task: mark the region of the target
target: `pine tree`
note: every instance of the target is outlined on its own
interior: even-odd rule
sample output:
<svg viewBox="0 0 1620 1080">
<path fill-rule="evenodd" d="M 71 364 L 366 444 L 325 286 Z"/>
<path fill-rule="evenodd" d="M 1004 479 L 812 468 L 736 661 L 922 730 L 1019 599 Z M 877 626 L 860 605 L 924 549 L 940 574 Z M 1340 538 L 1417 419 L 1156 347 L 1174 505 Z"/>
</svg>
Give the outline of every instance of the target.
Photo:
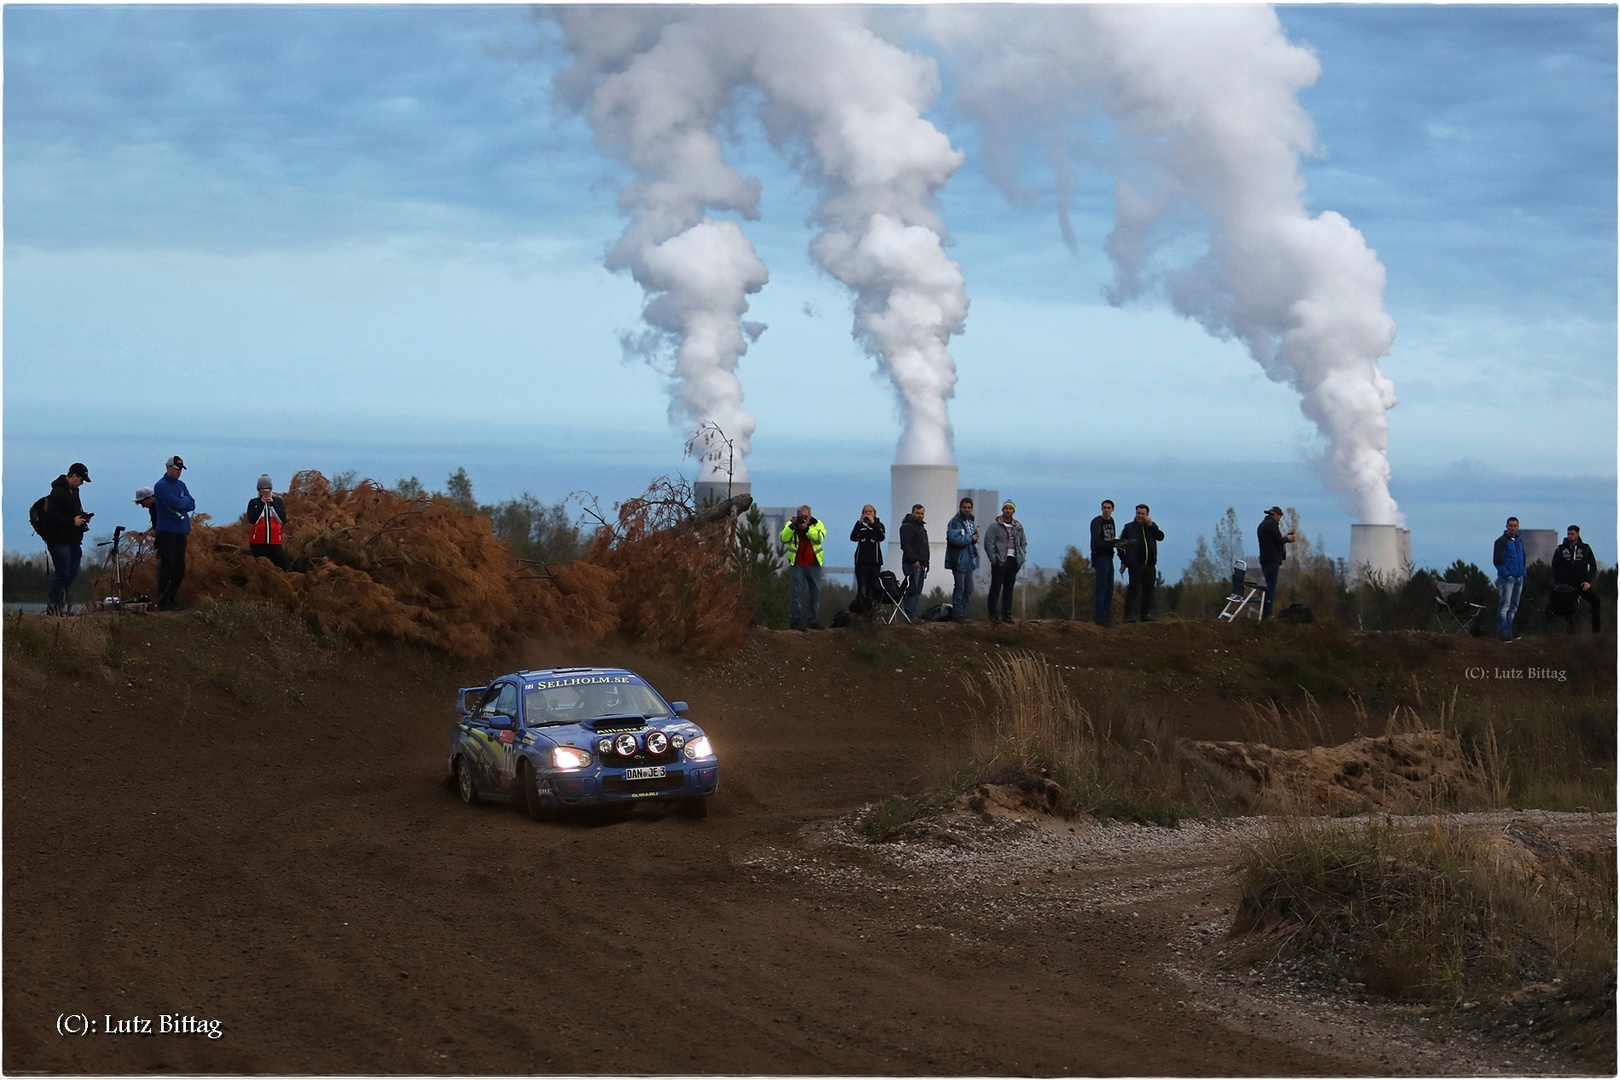
<svg viewBox="0 0 1620 1080">
<path fill-rule="evenodd" d="M 1183 584 L 1193 584 L 1202 585 L 1219 583 L 1225 578 L 1221 568 L 1217 565 L 1211 554 L 1205 535 L 1199 534 L 1197 538 L 1195 552 L 1191 560 L 1183 572 L 1181 580 Z"/>
<path fill-rule="evenodd" d="M 1214 559 L 1220 572 L 1218 577 L 1230 572 L 1236 561 L 1243 558 L 1245 549 L 1244 538 L 1233 507 L 1229 507 L 1223 519 L 1217 523 L 1214 533 Z"/>
</svg>

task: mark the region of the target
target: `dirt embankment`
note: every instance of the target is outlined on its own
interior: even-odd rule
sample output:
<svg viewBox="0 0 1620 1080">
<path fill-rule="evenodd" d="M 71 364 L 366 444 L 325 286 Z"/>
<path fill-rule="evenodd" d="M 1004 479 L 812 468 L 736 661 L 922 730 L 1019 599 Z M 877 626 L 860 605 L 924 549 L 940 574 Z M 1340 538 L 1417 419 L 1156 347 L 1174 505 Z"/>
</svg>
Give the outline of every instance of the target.
<svg viewBox="0 0 1620 1080">
<path fill-rule="evenodd" d="M 869 845 L 843 825 L 863 806 L 924 784 L 959 760 L 967 719 L 960 679 L 1000 647 L 1036 648 L 1179 722 L 1182 735 L 1218 742 L 1245 736 L 1242 687 L 1284 684 L 1247 652 L 1260 639 L 1157 624 L 1107 636 L 1083 627 L 931 627 L 868 635 L 756 633 L 740 658 L 716 668 L 645 656 L 608 644 L 536 643 L 485 667 L 409 649 L 335 649 L 283 616 L 208 607 L 54 631 L 41 621 L 6 622 L 4 682 L 4 1061 L 6 1072 L 476 1072 L 1066 1075 L 1335 1074 L 1549 1069 L 1553 1058 L 1401 1050 L 1437 1044 L 1421 1025 L 1371 1008 L 1330 1033 L 1277 1024 L 1263 989 L 1210 982 L 1236 897 L 1225 871 L 1249 824 L 1188 822 L 1179 830 L 965 821 L 958 844 Z M 625 662 L 692 707 L 721 750 L 722 792 L 704 823 L 646 810 L 622 822 L 538 825 L 500 807 L 462 808 L 442 783 L 454 689 L 517 667 Z M 1477 643 L 1427 643 L 1428 659 L 1371 638 L 1361 659 L 1392 686 L 1459 677 Z M 221 1035 L 58 1034 L 63 1016 L 101 1021 L 189 1017 L 218 1020 Z M 1291 649 L 1334 677 L 1355 677 L 1335 638 L 1302 626 Z M 1332 735 L 1354 736 L 1355 711 L 1324 696 L 1324 724 Z"/>
</svg>

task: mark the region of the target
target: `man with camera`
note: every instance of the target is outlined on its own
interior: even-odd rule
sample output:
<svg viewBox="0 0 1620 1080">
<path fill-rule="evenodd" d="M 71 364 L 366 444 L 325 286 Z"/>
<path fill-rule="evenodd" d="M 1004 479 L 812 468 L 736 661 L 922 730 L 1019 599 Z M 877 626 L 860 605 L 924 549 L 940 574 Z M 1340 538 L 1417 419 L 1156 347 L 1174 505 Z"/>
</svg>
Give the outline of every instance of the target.
<svg viewBox="0 0 1620 1080">
<path fill-rule="evenodd" d="M 823 523 L 812 517 L 810 505 L 801 505 L 794 516 L 782 529 L 779 539 L 789 550 L 791 584 L 790 627 L 795 630 L 822 629 L 819 620 L 819 596 L 824 558 L 822 551 L 827 529 Z"/>
<path fill-rule="evenodd" d="M 47 545 L 54 569 L 54 575 L 47 596 L 47 614 L 65 614 L 69 610 L 68 593 L 79 572 L 82 559 L 82 542 L 93 514 L 83 510 L 78 489 L 82 484 L 90 482 L 86 464 L 74 462 L 67 472 L 53 481 L 42 515 L 41 537 Z"/>
<path fill-rule="evenodd" d="M 1291 531 L 1285 535 L 1281 531 L 1280 523 L 1285 513 L 1279 506 L 1272 506 L 1267 512 L 1257 531 L 1259 547 L 1259 559 L 1265 583 L 1265 590 L 1260 618 L 1265 619 L 1272 617 L 1274 600 L 1280 568 L 1286 557 L 1286 545 L 1296 541 L 1296 534 Z"/>
<path fill-rule="evenodd" d="M 190 517 L 195 508 L 195 501 L 180 476 L 186 466 L 181 456 L 175 455 L 166 460 L 164 474 L 153 486 L 155 535 L 154 542 L 158 559 L 157 589 L 158 593 L 157 610 L 180 610 L 176 597 L 184 579 L 186 546 L 191 526 Z"/>
</svg>

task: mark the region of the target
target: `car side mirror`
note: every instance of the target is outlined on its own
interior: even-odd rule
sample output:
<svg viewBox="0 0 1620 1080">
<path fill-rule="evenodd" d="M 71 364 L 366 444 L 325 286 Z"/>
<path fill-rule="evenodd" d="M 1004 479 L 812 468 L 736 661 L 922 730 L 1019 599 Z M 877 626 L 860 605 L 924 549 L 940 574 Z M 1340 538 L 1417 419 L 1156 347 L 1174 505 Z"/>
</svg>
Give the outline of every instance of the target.
<svg viewBox="0 0 1620 1080">
<path fill-rule="evenodd" d="M 503 714 L 493 714 L 487 721 L 488 725 L 493 728 L 504 729 L 514 727 L 514 722 L 512 718 Z"/>
<path fill-rule="evenodd" d="M 687 703 L 683 701 L 671 702 L 671 708 L 674 714 L 679 715 L 683 715 L 687 713 L 689 707 Z"/>
</svg>

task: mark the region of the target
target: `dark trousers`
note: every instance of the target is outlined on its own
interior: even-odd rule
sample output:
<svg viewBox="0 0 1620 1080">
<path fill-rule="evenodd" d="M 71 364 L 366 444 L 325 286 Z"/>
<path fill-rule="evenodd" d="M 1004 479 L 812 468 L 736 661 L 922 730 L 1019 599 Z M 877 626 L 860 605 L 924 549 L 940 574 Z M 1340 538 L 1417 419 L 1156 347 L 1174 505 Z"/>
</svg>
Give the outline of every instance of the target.
<svg viewBox="0 0 1620 1080">
<path fill-rule="evenodd" d="M 1557 606 L 1549 607 L 1549 615 L 1566 619 L 1569 632 L 1573 634 L 1575 630 L 1575 619 L 1578 612 L 1579 602 L 1584 599 L 1591 607 L 1591 622 L 1593 634 L 1601 633 L 1601 602 L 1595 589 L 1577 591 L 1561 611 Z"/>
<path fill-rule="evenodd" d="M 1019 567 L 1018 563 L 1011 558 L 991 565 L 991 579 L 987 599 L 988 612 L 993 619 L 998 615 L 998 597 L 1000 602 L 999 617 L 1004 621 L 1010 621 L 1014 586 Z"/>
<path fill-rule="evenodd" d="M 290 570 L 290 562 L 285 552 L 284 544 L 250 544 L 251 554 L 255 557 L 266 558 L 283 571 Z"/>
<path fill-rule="evenodd" d="M 79 544 L 51 546 L 49 552 L 54 568 L 54 575 L 48 591 L 47 604 L 54 606 L 62 606 L 66 604 L 69 591 L 79 572 L 82 558 L 82 549 Z"/>
<path fill-rule="evenodd" d="M 1262 619 L 1271 618 L 1280 568 L 1280 564 L 1262 563 L 1261 568 L 1265 583 L 1265 589 L 1261 615 Z"/>
<path fill-rule="evenodd" d="M 185 576 L 185 555 L 188 536 L 184 534 L 158 531 L 155 536 L 155 547 L 158 561 L 157 587 L 159 604 L 173 603 Z"/>
<path fill-rule="evenodd" d="M 870 599 L 875 598 L 878 592 L 878 579 L 882 567 L 878 564 L 857 562 L 854 567 L 856 592 L 859 597 Z"/>
<path fill-rule="evenodd" d="M 1133 617 L 1133 611 L 1139 611 L 1139 618 L 1144 619 L 1148 618 L 1151 608 L 1156 575 L 1156 565 L 1130 567 L 1124 609 L 1124 619 L 1129 622 Z"/>
<path fill-rule="evenodd" d="M 1112 556 L 1105 559 L 1092 559 L 1095 578 L 1095 606 L 1094 617 L 1096 624 L 1106 626 L 1111 625 L 1114 593 L 1114 560 Z"/>
</svg>

